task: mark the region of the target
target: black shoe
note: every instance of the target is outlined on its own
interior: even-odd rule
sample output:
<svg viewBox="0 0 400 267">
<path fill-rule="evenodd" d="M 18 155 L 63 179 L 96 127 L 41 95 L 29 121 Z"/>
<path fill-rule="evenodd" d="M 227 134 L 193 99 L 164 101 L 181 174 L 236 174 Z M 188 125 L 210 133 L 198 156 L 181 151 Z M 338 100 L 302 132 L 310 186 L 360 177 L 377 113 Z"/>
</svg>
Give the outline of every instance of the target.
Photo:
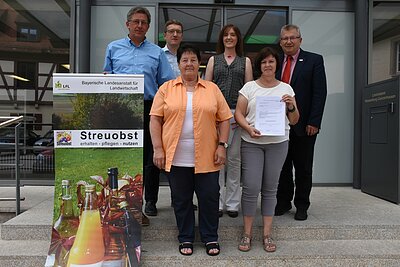
<svg viewBox="0 0 400 267">
<path fill-rule="evenodd" d="M 280 216 L 286 213 L 291 210 L 292 206 L 291 208 L 291 205 L 284 207 L 278 206 L 278 204 L 275 208 L 275 212 L 274 215 L 276 216 Z"/>
<path fill-rule="evenodd" d="M 238 211 L 230 211 L 228 210 L 227 212 L 228 216 L 234 218 L 238 217 Z"/>
<path fill-rule="evenodd" d="M 223 216 L 223 210 L 219 210 L 218 212 L 218 216 L 221 217 Z"/>
<path fill-rule="evenodd" d="M 308 217 L 307 210 L 299 209 L 298 208 L 295 214 L 294 219 L 297 220 L 302 221 L 307 220 Z"/>
<path fill-rule="evenodd" d="M 152 202 L 147 202 L 145 206 L 145 211 L 146 215 L 151 216 L 157 216 L 157 210 L 156 205 Z"/>
</svg>

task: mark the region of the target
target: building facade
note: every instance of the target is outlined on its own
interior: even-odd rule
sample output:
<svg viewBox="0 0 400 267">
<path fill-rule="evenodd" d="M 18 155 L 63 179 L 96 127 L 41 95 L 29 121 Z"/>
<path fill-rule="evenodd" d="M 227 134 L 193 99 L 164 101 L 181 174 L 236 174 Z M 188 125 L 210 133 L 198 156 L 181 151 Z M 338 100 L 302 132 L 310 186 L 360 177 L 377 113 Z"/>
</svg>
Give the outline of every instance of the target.
<svg viewBox="0 0 400 267">
<path fill-rule="evenodd" d="M 366 85 L 387 79 L 400 74 L 400 1 L 346 0 L 307 0 L 301 1 L 285 0 L 281 1 L 269 0 L 176 1 L 162 0 L 158 1 L 100 0 L 85 1 L 71 0 L 2 0 L 0 4 L 0 104 L 0 116 L 23 114 L 35 117 L 36 121 L 31 127 L 41 136 L 52 127 L 52 72 L 64 72 L 101 73 L 103 67 L 105 47 L 110 41 L 124 37 L 127 33 L 125 24 L 126 14 L 131 7 L 139 5 L 147 7 L 151 13 L 152 19 L 147 39 L 161 46 L 165 44 L 163 37 L 163 24 L 169 19 L 176 19 L 182 22 L 184 27 L 183 41 L 197 45 L 202 51 L 202 72 L 209 57 L 214 54 L 219 31 L 225 25 L 231 23 L 239 26 L 245 41 L 245 54 L 251 58 L 264 46 L 271 46 L 279 49 L 279 33 L 282 25 L 292 23 L 300 26 L 303 39 L 302 48 L 323 55 L 327 74 L 328 94 L 321 131 L 316 144 L 314 167 L 314 184 L 352 184 L 355 188 L 360 188 L 361 128 L 361 105 L 362 93 Z"/>
</svg>

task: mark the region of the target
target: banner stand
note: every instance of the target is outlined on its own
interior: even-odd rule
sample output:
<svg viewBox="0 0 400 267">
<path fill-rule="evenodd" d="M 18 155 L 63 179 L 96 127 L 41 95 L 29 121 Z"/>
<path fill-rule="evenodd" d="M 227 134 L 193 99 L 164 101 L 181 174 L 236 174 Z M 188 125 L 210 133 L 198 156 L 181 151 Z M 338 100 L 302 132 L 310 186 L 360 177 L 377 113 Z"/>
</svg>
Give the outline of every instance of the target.
<svg viewBox="0 0 400 267">
<path fill-rule="evenodd" d="M 45 266 L 61 266 L 114 267 L 139 266 L 141 251 L 141 235 L 143 172 L 143 103 L 144 81 L 143 75 L 91 74 L 55 74 L 53 76 L 53 104 L 54 108 L 53 123 L 55 146 L 55 184 L 53 225 L 50 246 Z"/>
</svg>

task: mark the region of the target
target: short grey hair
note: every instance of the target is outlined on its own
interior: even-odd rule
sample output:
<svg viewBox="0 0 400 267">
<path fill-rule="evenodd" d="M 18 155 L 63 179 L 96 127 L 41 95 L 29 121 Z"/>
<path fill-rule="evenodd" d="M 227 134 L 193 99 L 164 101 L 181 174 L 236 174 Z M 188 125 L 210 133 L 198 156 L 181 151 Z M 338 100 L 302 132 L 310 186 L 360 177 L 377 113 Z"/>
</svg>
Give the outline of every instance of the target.
<svg viewBox="0 0 400 267">
<path fill-rule="evenodd" d="M 129 21 L 132 15 L 136 14 L 137 13 L 145 14 L 147 17 L 149 25 L 151 21 L 151 17 L 150 13 L 147 8 L 139 6 L 136 7 L 132 8 L 131 8 L 127 14 L 127 21 Z"/>
<path fill-rule="evenodd" d="M 281 29 L 280 35 L 281 34 L 282 36 L 283 31 L 296 30 L 298 33 L 299 37 L 301 37 L 301 34 L 299 26 L 292 24 L 286 24 L 288 25 L 284 25 Z"/>
</svg>

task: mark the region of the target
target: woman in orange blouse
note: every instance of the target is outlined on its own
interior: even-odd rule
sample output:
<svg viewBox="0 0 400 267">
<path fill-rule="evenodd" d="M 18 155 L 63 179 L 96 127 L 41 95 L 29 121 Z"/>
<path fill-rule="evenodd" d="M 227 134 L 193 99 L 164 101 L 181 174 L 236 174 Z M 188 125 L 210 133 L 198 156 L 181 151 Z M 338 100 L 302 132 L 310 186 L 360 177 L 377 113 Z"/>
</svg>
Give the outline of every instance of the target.
<svg viewBox="0 0 400 267">
<path fill-rule="evenodd" d="M 155 96 L 150 114 L 150 130 L 154 151 L 153 161 L 158 168 L 165 169 L 169 181 L 178 229 L 179 251 L 182 255 L 191 255 L 193 251 L 195 216 L 192 201 L 194 191 L 198 199 L 199 219 L 199 228 L 201 240 L 206 245 L 206 253 L 211 256 L 219 255 L 220 250 L 218 239 L 218 226 L 219 188 L 218 177 L 221 166 L 225 163 L 227 143 L 229 132 L 229 120 L 232 116 L 230 109 L 218 87 L 214 83 L 200 79 L 198 72 L 201 58 L 199 50 L 195 47 L 188 45 L 183 45 L 178 49 L 177 58 L 181 76 L 162 85 Z"/>
</svg>

